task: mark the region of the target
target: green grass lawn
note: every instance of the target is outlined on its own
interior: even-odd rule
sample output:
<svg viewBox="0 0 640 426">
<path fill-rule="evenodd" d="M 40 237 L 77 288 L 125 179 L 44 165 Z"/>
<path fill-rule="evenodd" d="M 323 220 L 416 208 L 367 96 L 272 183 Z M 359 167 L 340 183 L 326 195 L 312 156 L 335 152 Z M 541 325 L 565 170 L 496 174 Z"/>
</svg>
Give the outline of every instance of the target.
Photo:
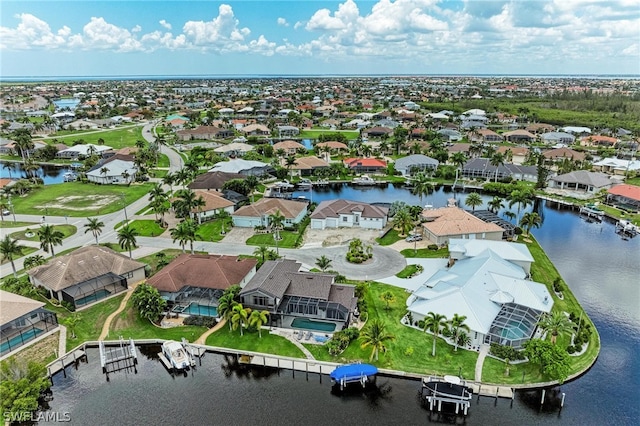
<svg viewBox="0 0 640 426">
<path fill-rule="evenodd" d="M 110 213 L 117 211 L 123 208 L 122 196 L 127 205 L 147 194 L 152 185 L 148 183 L 142 184 L 134 184 L 130 186 L 99 185 L 76 182 L 63 183 L 65 184 L 50 185 L 35 189 L 25 197 L 17 197 L 12 200 L 15 207 L 16 213 L 42 215 L 86 217 Z"/>
<path fill-rule="evenodd" d="M 318 129 L 314 129 L 310 130 L 304 130 L 300 133 L 299 137 L 305 139 L 318 139 L 320 135 L 325 134 L 341 133 L 347 137 L 347 139 L 356 139 L 359 135 L 359 131 L 342 130 Z"/>
<path fill-rule="evenodd" d="M 198 232 L 197 236 L 199 241 L 210 241 L 217 242 L 223 239 L 225 235 L 221 234 L 222 230 L 223 222 L 224 220 L 225 231 L 228 232 L 231 228 L 231 218 L 227 218 L 225 219 L 218 219 L 204 223 L 198 228 Z"/>
<path fill-rule="evenodd" d="M 83 131 L 74 131 L 70 133 L 66 131 L 58 132 L 50 136 L 57 139 L 59 143 L 64 143 L 70 146 L 77 140 L 81 139 L 86 143 L 98 144 L 99 139 L 104 140 L 104 144 L 117 149 L 134 146 L 137 140 L 144 140 L 142 134 L 142 126 L 137 124 L 135 125 L 128 125 L 120 128 L 97 132 L 88 133 Z"/>
<path fill-rule="evenodd" d="M 399 234 L 397 230 L 393 229 L 391 229 L 383 236 L 379 238 L 376 238 L 376 241 L 382 246 L 387 246 L 392 244 L 403 239 Z"/>
<path fill-rule="evenodd" d="M 274 239 L 273 234 L 257 234 L 247 239 L 246 244 L 249 245 L 254 245 L 258 246 L 263 245 L 275 247 L 275 243 Z M 280 235 L 281 239 L 278 243 L 278 248 L 295 248 L 295 244 L 297 237 L 297 233 L 289 231 L 280 231 Z"/>
<path fill-rule="evenodd" d="M 169 172 L 169 171 L 165 169 L 151 169 L 149 173 L 151 178 L 152 177 L 161 179 L 164 178 Z"/>
<path fill-rule="evenodd" d="M 28 226 L 33 226 L 35 227 L 39 225 L 38 223 L 34 222 L 23 222 L 19 221 L 13 222 L 12 218 L 10 215 L 11 219 L 6 219 L 0 222 L 0 229 L 7 228 L 14 228 Z"/>
<path fill-rule="evenodd" d="M 401 278 L 406 278 L 412 275 L 417 272 L 418 268 L 418 266 L 414 264 L 410 265 L 408 265 L 401 271 L 396 274 L 396 277 Z"/>
<path fill-rule="evenodd" d="M 170 165 L 169 157 L 165 154 L 159 154 L 158 157 L 157 167 L 169 167 Z"/>
<path fill-rule="evenodd" d="M 41 226 L 37 225 L 32 228 L 28 228 L 22 231 L 20 231 L 10 234 L 10 237 L 15 239 L 38 242 L 39 238 L 37 232 Z M 73 235 L 77 232 L 77 228 L 72 225 L 54 225 L 53 227 L 55 231 L 60 231 L 63 235 L 63 239 Z M 30 238 L 25 235 L 28 231 L 34 234 Z"/>
<path fill-rule="evenodd" d="M 148 237 L 153 237 L 158 236 L 165 231 L 155 220 L 137 220 L 130 222 L 130 226 L 138 232 L 139 236 Z"/>
<path fill-rule="evenodd" d="M 75 339 L 71 338 L 71 331 L 68 329 L 66 349 L 69 350 L 86 341 L 93 340 L 97 340 L 102 330 L 102 327 L 107 317 L 118 308 L 125 294 L 114 297 L 78 312 L 81 319 L 75 327 Z M 57 309 L 59 322 L 64 324 L 64 319 L 72 315 L 67 311 L 60 308 Z"/>
<path fill-rule="evenodd" d="M 304 354 L 292 343 L 285 338 L 280 336 L 269 334 L 268 330 L 262 330 L 262 337 L 260 338 L 257 331 L 245 330 L 244 335 L 240 336 L 240 330 L 230 331 L 228 326 L 226 325 L 208 337 L 206 341 L 206 345 L 221 347 L 273 354 L 284 356 L 300 358 L 304 358 Z"/>
<path fill-rule="evenodd" d="M 422 249 L 418 249 L 416 252 L 412 249 L 405 249 L 400 252 L 404 257 L 409 258 L 447 258 L 449 255 L 448 248 L 437 249 L 439 250 Z"/>
</svg>

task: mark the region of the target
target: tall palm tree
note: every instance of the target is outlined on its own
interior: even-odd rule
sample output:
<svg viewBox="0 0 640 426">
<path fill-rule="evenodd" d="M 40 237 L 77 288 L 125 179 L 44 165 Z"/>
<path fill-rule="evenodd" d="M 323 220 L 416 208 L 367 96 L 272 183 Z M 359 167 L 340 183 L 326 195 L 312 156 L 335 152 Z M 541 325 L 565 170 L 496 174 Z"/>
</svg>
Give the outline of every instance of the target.
<svg viewBox="0 0 640 426">
<path fill-rule="evenodd" d="M 56 256 L 55 255 L 54 250 L 54 246 L 58 245 L 62 245 L 64 234 L 60 231 L 55 229 L 53 225 L 43 224 L 37 232 L 40 242 L 40 248 L 48 253 L 50 252 L 52 257 Z"/>
<path fill-rule="evenodd" d="M 125 224 L 117 233 L 119 246 L 123 249 L 128 250 L 130 259 L 132 257 L 132 249 L 136 247 L 137 242 L 136 238 L 139 234 L 138 231 L 129 224 Z"/>
<path fill-rule="evenodd" d="M 219 298 L 217 308 L 218 316 L 223 319 L 228 321 L 230 331 L 232 329 L 232 325 L 230 320 L 233 313 L 232 309 L 234 305 L 238 303 L 234 300 L 233 295 L 226 294 Z"/>
<path fill-rule="evenodd" d="M 105 226 L 103 222 L 98 219 L 100 218 L 87 218 L 87 223 L 83 226 L 87 229 L 85 229 L 85 233 L 89 232 L 93 232 L 92 233 L 96 241 L 96 246 L 98 243 L 98 237 L 101 233 L 103 228 Z"/>
<path fill-rule="evenodd" d="M 261 245 L 257 247 L 256 248 L 253 253 L 256 257 L 257 256 L 261 257 L 263 264 L 265 261 L 265 257 L 267 256 L 269 249 L 266 245 Z"/>
<path fill-rule="evenodd" d="M 177 240 L 182 248 L 183 254 L 185 251 L 185 246 L 188 241 L 190 245 L 191 254 L 194 254 L 194 250 L 193 243 L 197 238 L 198 225 L 191 219 L 187 219 L 177 224 L 178 225 L 170 230 L 170 231 L 174 244 Z"/>
<path fill-rule="evenodd" d="M 16 279 L 17 277 L 16 267 L 14 263 L 14 259 L 18 257 L 22 256 L 23 250 L 27 247 L 18 244 L 18 240 L 10 238 L 9 235 L 5 235 L 5 236 L 0 242 L 0 255 L 2 255 L 2 260 L 9 260 L 11 264 L 13 270 L 13 274 Z"/>
<path fill-rule="evenodd" d="M 253 175 L 250 175 L 245 178 L 244 182 L 247 188 L 249 193 L 251 196 L 251 203 L 255 202 L 254 201 L 254 193 L 255 191 L 258 187 L 260 183 L 257 177 Z"/>
<path fill-rule="evenodd" d="M 557 336 L 560 334 L 572 331 L 573 329 L 573 325 L 571 321 L 564 313 L 559 311 L 556 311 L 551 314 L 544 314 L 541 318 L 539 322 L 539 327 L 545 331 L 551 334 L 551 343 L 556 344 Z"/>
<path fill-rule="evenodd" d="M 265 310 L 260 311 L 256 310 L 251 312 L 248 320 L 249 326 L 256 327 L 259 333 L 259 338 L 261 338 L 261 328 L 268 320 L 269 312 Z"/>
<path fill-rule="evenodd" d="M 446 327 L 447 321 L 446 316 L 444 315 L 432 312 L 429 312 L 424 319 L 424 331 L 430 331 L 433 336 L 433 343 L 432 356 L 436 356 L 436 341 L 442 329 Z"/>
<path fill-rule="evenodd" d="M 324 272 L 331 266 L 332 260 L 328 258 L 324 255 L 321 255 L 318 259 L 317 257 L 315 264 L 320 268 L 322 272 Z"/>
<path fill-rule="evenodd" d="M 521 190 L 514 190 L 508 198 L 509 202 L 509 208 L 511 208 L 514 204 L 518 204 L 517 214 L 516 218 L 519 219 L 521 209 L 533 203 L 533 192 L 528 189 L 523 189 Z"/>
<path fill-rule="evenodd" d="M 531 228 L 538 228 L 542 225 L 542 220 L 538 213 L 534 212 L 528 212 L 523 215 L 520 221 L 519 225 L 524 228 L 527 234 L 531 234 L 530 233 Z"/>
<path fill-rule="evenodd" d="M 499 169 L 500 166 L 504 165 L 505 161 L 504 156 L 502 153 L 496 152 L 491 156 L 490 160 L 490 164 L 496 167 L 494 182 L 497 182 L 497 178 Z"/>
<path fill-rule="evenodd" d="M 361 341 L 361 347 L 364 348 L 371 346 L 372 350 L 369 360 L 371 361 L 374 357 L 377 362 L 379 353 L 380 352 L 386 352 L 387 348 L 387 343 L 395 339 L 393 335 L 387 332 L 384 323 L 377 319 L 371 321 L 369 325 L 362 331 L 359 338 Z"/>
<path fill-rule="evenodd" d="M 172 185 L 176 182 L 174 173 L 168 172 L 162 179 L 162 183 L 169 186 L 169 192 L 171 193 L 173 192 Z"/>
<path fill-rule="evenodd" d="M 502 198 L 498 196 L 494 196 L 494 198 L 487 203 L 490 211 L 491 211 L 496 214 L 500 209 L 505 207 L 504 206 L 503 200 Z"/>
<path fill-rule="evenodd" d="M 454 351 L 457 351 L 459 339 L 463 332 L 469 333 L 470 331 L 469 325 L 465 324 L 466 316 L 457 314 L 454 314 L 449 323 L 450 327 L 454 340 Z"/>
<path fill-rule="evenodd" d="M 276 250 L 279 255 L 278 246 L 278 242 L 280 239 L 280 231 L 283 227 L 284 222 L 285 218 L 283 214 L 277 209 L 275 213 L 269 216 L 269 222 L 273 229 L 274 235 L 274 239 L 276 243 Z"/>
<path fill-rule="evenodd" d="M 413 219 L 408 208 L 400 208 L 396 213 L 393 218 L 392 223 L 394 227 L 399 230 L 401 235 L 406 235 L 414 226 Z"/>
<path fill-rule="evenodd" d="M 412 188 L 411 192 L 415 195 L 418 195 L 420 200 L 420 204 L 422 207 L 423 196 L 430 193 L 433 189 L 433 185 L 426 174 L 422 172 L 415 174 L 412 180 Z"/>
<path fill-rule="evenodd" d="M 240 326 L 240 333 L 243 337 L 243 329 L 248 319 L 251 309 L 249 308 L 244 308 L 241 303 L 237 303 L 231 308 L 232 313 L 231 317 L 232 329 L 234 330 Z"/>
<path fill-rule="evenodd" d="M 199 203 L 196 196 L 195 192 L 189 189 L 181 189 L 175 192 L 178 198 L 173 202 L 173 206 L 177 217 L 191 217 L 191 212 Z"/>
<path fill-rule="evenodd" d="M 291 172 L 291 168 L 295 165 L 296 165 L 296 160 L 295 156 L 291 155 L 285 158 L 285 165 L 287 169 L 290 179 L 292 178 Z"/>
<path fill-rule="evenodd" d="M 472 207 L 472 211 L 475 211 L 475 208 L 483 204 L 483 201 L 481 197 L 478 193 L 474 192 L 473 192 L 469 194 L 465 200 L 465 205 Z"/>
<path fill-rule="evenodd" d="M 25 258 L 23 264 L 25 270 L 33 268 L 33 267 L 41 265 L 46 263 L 46 259 L 41 255 L 36 255 L 38 254 L 31 256 Z"/>
<path fill-rule="evenodd" d="M 450 160 L 458 169 L 462 169 L 467 160 L 467 155 L 463 152 L 456 152 L 451 155 Z"/>
</svg>

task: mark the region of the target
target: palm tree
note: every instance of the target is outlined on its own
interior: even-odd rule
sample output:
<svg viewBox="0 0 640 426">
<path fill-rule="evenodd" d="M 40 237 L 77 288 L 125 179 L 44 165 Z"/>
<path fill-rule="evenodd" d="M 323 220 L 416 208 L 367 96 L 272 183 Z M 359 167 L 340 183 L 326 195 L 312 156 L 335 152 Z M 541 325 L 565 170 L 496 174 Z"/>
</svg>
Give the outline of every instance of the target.
<svg viewBox="0 0 640 426">
<path fill-rule="evenodd" d="M 446 316 L 444 315 L 432 312 L 429 312 L 424 319 L 424 331 L 430 331 L 433 336 L 433 343 L 432 356 L 436 356 L 436 340 L 440 333 L 443 328 L 446 327 L 447 321 Z"/>
<path fill-rule="evenodd" d="M 256 256 L 260 256 L 263 264 L 265 261 L 265 257 L 267 256 L 269 249 L 266 245 L 260 245 L 254 250 L 253 254 Z"/>
<path fill-rule="evenodd" d="M 475 207 L 479 206 L 483 204 L 483 201 L 481 197 L 478 193 L 474 192 L 473 192 L 469 194 L 465 200 L 465 205 L 472 207 L 472 211 L 475 211 Z"/>
<path fill-rule="evenodd" d="M 173 192 L 172 185 L 176 182 L 175 180 L 175 176 L 173 173 L 169 172 L 162 178 L 162 183 L 169 186 L 169 192 Z"/>
<path fill-rule="evenodd" d="M 23 266 L 25 270 L 27 270 L 32 268 L 36 266 L 42 265 L 46 263 L 46 259 L 41 255 L 34 255 L 28 257 L 24 259 Z"/>
<path fill-rule="evenodd" d="M 320 268 L 322 272 L 324 272 L 331 266 L 332 260 L 328 258 L 324 255 L 323 255 L 316 259 L 316 260 L 315 264 Z"/>
<path fill-rule="evenodd" d="M 505 213 L 504 211 L 504 216 L 505 216 L 511 221 L 516 218 L 516 214 L 511 211 L 506 211 Z"/>
<path fill-rule="evenodd" d="M 462 315 L 454 314 L 452 319 L 449 322 L 452 333 L 454 340 L 454 351 L 457 351 L 459 339 L 463 332 L 469 332 L 470 330 L 469 326 L 465 324 L 466 316 Z"/>
<path fill-rule="evenodd" d="M 459 169 L 462 169 L 467 160 L 466 154 L 463 152 L 456 152 L 450 157 L 450 161 Z"/>
<path fill-rule="evenodd" d="M 247 188 L 249 193 L 251 196 L 251 203 L 255 202 L 254 201 L 254 193 L 255 191 L 258 187 L 260 183 L 257 177 L 253 175 L 250 175 L 245 178 L 244 182 Z"/>
<path fill-rule="evenodd" d="M 135 248 L 137 243 L 136 238 L 139 234 L 138 231 L 129 224 L 125 224 L 117 233 L 119 246 L 123 249 L 128 250 L 130 259 L 132 257 L 132 249 Z"/>
<path fill-rule="evenodd" d="M 219 298 L 217 310 L 219 317 L 223 319 L 228 321 L 230 330 L 232 329 L 232 325 L 230 320 L 233 313 L 232 309 L 234 305 L 238 303 L 234 300 L 233 295 L 226 294 Z"/>
<path fill-rule="evenodd" d="M 562 333 L 569 332 L 573 330 L 573 325 L 571 321 L 564 313 L 559 311 L 556 311 L 551 314 L 544 314 L 540 320 L 538 324 L 540 328 L 549 333 L 551 333 L 551 343 L 556 344 L 557 336 Z"/>
<path fill-rule="evenodd" d="M 387 348 L 386 344 L 396 338 L 386 331 L 384 323 L 377 319 L 371 321 L 369 325 L 361 332 L 359 339 L 362 341 L 361 348 L 372 347 L 372 351 L 369 360 L 371 361 L 375 356 L 375 360 L 378 361 L 378 356 L 379 352 L 386 352 Z"/>
<path fill-rule="evenodd" d="M 501 197 L 495 196 L 494 197 L 494 198 L 487 203 L 490 211 L 496 214 L 500 209 L 505 207 L 504 206 L 503 200 Z"/>
<path fill-rule="evenodd" d="M 269 312 L 265 310 L 261 311 L 255 310 L 251 312 L 248 322 L 251 327 L 256 327 L 259 333 L 259 338 L 261 338 L 261 328 L 268 320 Z"/>
<path fill-rule="evenodd" d="M 94 236 L 96 241 L 96 246 L 98 243 L 98 237 L 101 233 L 104 226 L 104 223 L 97 218 L 87 218 L 88 222 L 83 226 L 87 229 L 85 229 L 85 234 L 88 232 L 92 232 L 93 236 Z"/>
<path fill-rule="evenodd" d="M 40 242 L 40 248 L 47 252 L 47 253 L 51 252 L 51 256 L 54 257 L 55 255 L 54 250 L 54 246 L 58 245 L 62 245 L 64 234 L 60 231 L 55 229 L 53 225 L 43 224 L 37 232 Z"/>
<path fill-rule="evenodd" d="M 197 237 L 198 225 L 191 219 L 187 219 L 177 224 L 178 225 L 170 230 L 170 231 L 174 244 L 177 240 L 182 248 L 183 254 L 185 251 L 185 246 L 187 242 L 190 243 L 191 254 L 194 254 L 194 250 L 193 243 Z"/>
<path fill-rule="evenodd" d="M 433 190 L 433 186 L 426 174 L 422 172 L 415 174 L 412 180 L 412 184 L 413 186 L 411 191 L 414 195 L 418 195 L 420 200 L 420 204 L 422 207 L 423 195 L 429 194 Z"/>
<path fill-rule="evenodd" d="M 269 216 L 269 221 L 274 231 L 274 239 L 276 243 L 276 251 L 279 255 L 278 246 L 278 242 L 280 239 L 280 235 L 279 231 L 282 229 L 285 218 L 280 211 L 281 210 L 276 210 L 276 212 Z"/>
<path fill-rule="evenodd" d="M 285 160 L 285 165 L 286 167 L 290 178 L 292 178 L 291 172 L 291 168 L 295 165 L 296 165 L 296 160 L 295 156 L 291 155 L 289 156 L 287 156 Z"/>
<path fill-rule="evenodd" d="M 520 221 L 519 225 L 524 228 L 527 234 L 531 234 L 530 233 L 531 228 L 538 228 L 542 225 L 542 220 L 538 213 L 534 212 L 528 212 L 523 215 Z"/>
<path fill-rule="evenodd" d="M 382 299 L 386 302 L 386 309 L 389 310 L 390 308 L 390 302 L 392 302 L 394 298 L 393 293 L 390 291 L 386 291 L 381 295 Z"/>
<path fill-rule="evenodd" d="M 16 268 L 14 262 L 14 258 L 22 256 L 23 249 L 27 247 L 18 244 L 18 240 L 9 238 L 9 235 L 5 235 L 5 236 L 0 242 L 0 253 L 2 256 L 2 260 L 9 260 L 11 264 L 13 270 L 13 274 L 16 279 L 17 277 Z"/>
<path fill-rule="evenodd" d="M 503 166 L 505 161 L 504 156 L 502 153 L 496 152 L 491 156 L 490 160 L 490 164 L 496 167 L 494 182 L 497 182 L 497 179 L 499 168 L 502 164 Z"/>
<path fill-rule="evenodd" d="M 71 333 L 71 338 L 74 339 L 76 338 L 75 331 L 77 324 L 79 323 L 82 318 L 81 314 L 74 312 L 71 316 L 67 317 L 64 321 L 65 325 L 70 329 Z"/>
<path fill-rule="evenodd" d="M 232 312 L 231 317 L 232 329 L 234 330 L 240 326 L 240 333 L 243 337 L 243 328 L 247 322 L 251 308 L 244 308 L 241 303 L 237 303 L 232 307 L 231 312 Z"/>
<path fill-rule="evenodd" d="M 100 168 L 100 171 L 99 171 L 103 178 L 104 179 L 106 179 L 106 176 L 109 171 L 110 171 L 109 168 L 105 167 Z"/>
<path fill-rule="evenodd" d="M 527 189 L 521 190 L 514 190 L 510 195 L 508 199 L 509 201 L 509 208 L 511 208 L 514 204 L 518 204 L 517 214 L 516 218 L 519 218 L 520 214 L 520 210 L 533 203 L 533 194 L 531 190 Z"/>
<path fill-rule="evenodd" d="M 395 228 L 399 230 L 401 235 L 406 235 L 414 226 L 413 219 L 408 209 L 406 208 L 402 208 L 397 211 L 393 218 L 392 223 Z"/>
</svg>

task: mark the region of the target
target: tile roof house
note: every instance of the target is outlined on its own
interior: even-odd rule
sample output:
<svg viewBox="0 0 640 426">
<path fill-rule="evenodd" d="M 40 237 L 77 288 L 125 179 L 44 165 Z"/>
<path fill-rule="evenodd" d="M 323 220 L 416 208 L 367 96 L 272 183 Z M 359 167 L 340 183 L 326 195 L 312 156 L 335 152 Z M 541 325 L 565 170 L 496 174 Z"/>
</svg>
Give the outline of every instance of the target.
<svg viewBox="0 0 640 426">
<path fill-rule="evenodd" d="M 314 171 L 320 169 L 324 169 L 329 168 L 329 164 L 326 161 L 315 156 L 309 156 L 305 157 L 300 157 L 295 159 L 295 163 L 290 167 L 290 174 L 293 176 L 309 176 L 313 175 Z M 285 159 L 281 159 L 281 166 L 288 169 Z"/>
<path fill-rule="evenodd" d="M 352 171 L 357 174 L 364 173 L 378 173 L 382 172 L 386 170 L 387 165 L 386 161 L 380 159 L 372 158 L 348 158 L 343 160 L 343 164 Z"/>
<path fill-rule="evenodd" d="M 281 149 L 285 152 L 286 155 L 294 155 L 301 149 L 305 149 L 304 145 L 292 140 L 287 140 L 273 144 L 273 148 L 276 153 Z"/>
<path fill-rule="evenodd" d="M 235 207 L 235 203 L 224 198 L 220 193 L 203 190 L 195 190 L 194 192 L 197 198 L 201 197 L 204 201 L 205 205 L 199 208 L 194 208 L 191 212 L 193 216 L 197 219 L 199 223 L 208 219 L 214 218 L 223 211 L 224 211 L 230 214 L 234 212 Z"/>
<path fill-rule="evenodd" d="M 591 172 L 583 170 L 572 171 L 572 172 L 556 176 L 549 179 L 549 188 L 554 188 L 564 190 L 568 190 L 589 193 L 596 193 L 602 189 L 609 189 L 615 182 L 611 180 L 609 175 L 598 172 Z"/>
<path fill-rule="evenodd" d="M 484 128 L 480 128 L 473 131 L 469 133 L 469 137 L 470 141 L 475 142 L 498 143 L 503 141 L 504 137 L 497 133 L 492 130 Z"/>
<path fill-rule="evenodd" d="M 504 137 L 507 141 L 515 143 L 523 143 L 521 142 L 530 143 L 535 142 L 537 136 L 525 130 L 519 129 L 513 131 L 507 132 L 503 134 Z"/>
<path fill-rule="evenodd" d="M 477 241 L 478 248 L 472 253 L 468 251 L 451 266 L 439 270 L 429 278 L 423 285 L 413 292 L 406 302 L 407 308 L 416 322 L 422 319 L 431 311 L 451 318 L 455 314 L 462 315 L 467 318 L 465 322 L 470 328 L 468 335 L 471 341 L 467 348 L 476 350 L 483 344 L 497 343 L 519 348 L 533 336 L 538 322 L 542 314 L 550 312 L 554 303 L 552 297 L 544 284 L 530 281 L 526 270 L 513 259 L 505 258 L 495 251 L 497 245 L 508 245 L 513 243 L 489 241 Z M 503 253 L 515 253 L 517 257 L 522 255 L 519 250 L 512 251 L 502 250 Z"/>
<path fill-rule="evenodd" d="M 234 179 L 245 179 L 244 175 L 238 173 L 218 172 L 208 172 L 197 176 L 195 180 L 188 185 L 188 188 L 193 190 L 200 189 L 210 191 L 210 190 L 221 191 L 225 183 Z"/>
<path fill-rule="evenodd" d="M 145 276 L 144 264 L 103 246 L 93 245 L 82 247 L 68 254 L 51 259 L 47 263 L 33 268 L 26 272 L 33 286 L 41 286 L 48 290 L 51 298 L 70 303 L 79 308 L 128 289 L 131 284 L 144 280 Z"/>
<path fill-rule="evenodd" d="M 247 153 L 254 150 L 254 146 L 246 143 L 240 142 L 233 142 L 228 144 L 220 146 L 214 149 L 214 152 L 222 154 L 228 157 L 239 157 L 243 156 Z"/>
<path fill-rule="evenodd" d="M 259 124 L 251 124 L 240 128 L 240 132 L 248 136 L 267 136 L 271 134 L 270 130 L 267 126 Z"/>
<path fill-rule="evenodd" d="M 548 160 L 557 161 L 567 159 L 579 162 L 584 161 L 586 157 L 586 154 L 571 149 L 566 147 L 561 147 L 553 149 L 544 151 L 543 150 L 542 155 Z"/>
<path fill-rule="evenodd" d="M 607 203 L 616 205 L 617 206 L 628 211 L 640 212 L 640 187 L 634 185 L 624 184 L 620 184 L 614 186 L 607 191 Z"/>
<path fill-rule="evenodd" d="M 0 290 L 0 359 L 13 354 L 20 348 L 35 340 L 43 337 L 58 327 L 57 315 L 53 312 L 44 309 L 45 303 L 16 294 L 2 290 Z"/>
<path fill-rule="evenodd" d="M 294 225 L 300 223 L 307 213 L 307 203 L 299 201 L 287 200 L 276 198 L 262 198 L 254 203 L 241 207 L 232 214 L 233 226 L 254 228 L 258 226 L 267 227 L 271 224 L 270 216 L 279 212 L 285 217 L 284 226 L 289 227 Z"/>
<path fill-rule="evenodd" d="M 333 329 L 347 327 L 357 307 L 357 300 L 354 286 L 334 283 L 334 275 L 305 272 L 300 272 L 301 264 L 293 260 L 282 259 L 274 261 L 267 261 L 240 292 L 240 299 L 243 306 L 253 309 L 266 310 L 270 313 L 270 324 L 282 327 L 295 327 L 295 319 L 300 318 L 320 320 L 328 325 L 333 325 Z"/>
<path fill-rule="evenodd" d="M 186 305 L 193 302 L 200 305 L 209 306 L 217 306 L 219 298 L 226 289 L 232 286 L 237 285 L 244 287 L 256 273 L 257 260 L 253 258 L 241 259 L 237 256 L 210 254 L 190 254 L 186 253 L 180 255 L 154 275 L 147 280 L 148 284 L 158 289 L 163 297 L 174 304 L 181 304 Z"/>
<path fill-rule="evenodd" d="M 422 223 L 423 236 L 433 243 L 441 246 L 447 244 L 451 238 L 458 238 L 490 240 L 501 241 L 503 235 L 504 229 L 496 224 L 486 222 L 476 217 L 469 212 L 457 207 L 444 207 L 435 209 L 425 209 L 421 214 L 421 218 L 426 221 Z"/>
<path fill-rule="evenodd" d="M 357 227 L 369 229 L 382 229 L 386 226 L 388 217 L 388 208 L 371 204 L 340 199 L 322 201 L 316 208 L 311 216 L 311 229 L 319 229 L 345 227 Z"/>
</svg>

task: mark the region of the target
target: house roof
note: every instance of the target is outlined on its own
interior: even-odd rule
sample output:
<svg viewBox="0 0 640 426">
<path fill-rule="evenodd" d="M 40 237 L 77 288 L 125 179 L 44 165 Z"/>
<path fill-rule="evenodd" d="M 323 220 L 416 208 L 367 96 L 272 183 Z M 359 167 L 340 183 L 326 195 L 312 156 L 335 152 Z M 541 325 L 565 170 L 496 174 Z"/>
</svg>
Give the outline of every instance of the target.
<svg viewBox="0 0 640 426">
<path fill-rule="evenodd" d="M 535 139 L 536 137 L 535 135 L 525 130 L 521 129 L 516 130 L 504 133 L 503 136 L 506 138 L 513 136 L 521 136 L 526 137 L 531 139 Z"/>
<path fill-rule="evenodd" d="M 245 286 L 242 290 L 240 294 L 244 294 L 255 290 L 259 290 L 277 298 L 282 298 L 289 284 L 286 276 L 288 272 L 297 272 L 302 265 L 294 260 L 286 259 L 280 259 L 273 261 L 266 261 L 263 265 Z"/>
<path fill-rule="evenodd" d="M 224 290 L 234 285 L 239 285 L 244 279 L 256 266 L 258 260 L 251 258 L 241 259 L 237 256 L 231 256 L 210 254 L 206 255 L 198 254 L 182 254 L 146 281 L 160 291 L 173 293 L 188 285 L 196 287 L 218 289 Z"/>
<path fill-rule="evenodd" d="M 295 170 L 306 170 L 318 168 L 323 167 L 329 167 L 329 164 L 325 161 L 317 157 L 313 156 L 304 157 L 296 158 L 295 163 L 291 168 Z M 281 158 L 281 165 L 286 168 L 286 160 Z"/>
<path fill-rule="evenodd" d="M 351 168 L 356 167 L 379 167 L 383 168 L 386 167 L 386 163 L 384 160 L 373 158 L 350 158 L 342 160 L 346 166 Z"/>
<path fill-rule="evenodd" d="M 505 260 L 516 261 L 533 262 L 534 260 L 528 248 L 525 244 L 502 241 L 470 239 L 449 239 L 449 248 L 450 252 L 461 252 L 467 257 L 475 257 L 487 249 L 491 249 L 495 253 Z"/>
<path fill-rule="evenodd" d="M 44 306 L 45 303 L 38 301 L 16 294 L 2 290 L 0 290 L 0 325 L 4 325 L 29 313 Z"/>
<path fill-rule="evenodd" d="M 133 161 L 127 161 L 116 158 L 114 160 L 97 165 L 91 170 L 86 174 L 89 176 L 103 177 L 110 176 L 121 176 L 124 172 L 133 173 L 137 172 L 137 167 Z M 103 175 L 101 172 L 103 168 L 107 168 L 107 173 Z"/>
<path fill-rule="evenodd" d="M 234 142 L 215 148 L 213 152 L 224 153 L 234 151 L 248 152 L 253 150 L 254 146 L 246 143 L 238 142 Z"/>
<path fill-rule="evenodd" d="M 302 148 L 306 148 L 301 144 L 292 140 L 284 140 L 286 141 L 279 142 L 274 144 L 273 147 L 274 151 L 281 149 L 287 150 L 294 149 L 296 150 Z"/>
<path fill-rule="evenodd" d="M 50 259 L 46 264 L 35 267 L 27 271 L 28 275 L 36 279 L 46 287 L 54 291 L 63 290 L 76 284 L 110 273 L 120 275 L 143 268 L 146 264 L 130 259 L 124 255 L 102 246 L 92 245 L 80 248 L 66 255 Z"/>
<path fill-rule="evenodd" d="M 388 212 L 388 208 L 369 204 L 368 203 L 352 201 L 340 199 L 322 201 L 316 208 L 312 214 L 310 219 L 324 219 L 329 217 L 336 218 L 340 217 L 340 215 L 350 215 L 355 211 L 361 212 L 361 217 L 366 218 L 383 218 L 387 216 Z"/>
<path fill-rule="evenodd" d="M 428 220 L 421 225 L 434 235 L 438 236 L 457 235 L 464 235 L 472 233 L 499 232 L 503 232 L 504 229 L 493 223 L 485 222 L 466 211 L 457 207 L 444 207 L 440 208 L 423 210 L 422 217 Z"/>
<path fill-rule="evenodd" d="M 242 217 L 261 217 L 265 215 L 275 214 L 278 210 L 287 219 L 295 219 L 301 212 L 306 210 L 306 203 L 290 200 L 285 200 L 277 198 L 262 198 L 254 203 L 242 207 L 235 211 L 232 215 Z"/>
<path fill-rule="evenodd" d="M 196 177 L 194 181 L 188 185 L 188 188 L 193 189 L 215 189 L 220 190 L 227 181 L 235 179 L 244 179 L 246 176 L 236 173 L 230 173 L 218 171 L 214 172 L 208 172 L 200 175 Z"/>
<path fill-rule="evenodd" d="M 395 161 L 395 166 L 396 170 L 406 169 L 412 166 L 421 165 L 432 165 L 436 167 L 439 165 L 439 161 L 430 157 L 420 154 L 415 154 L 400 158 Z"/>
<path fill-rule="evenodd" d="M 589 185 L 598 188 L 607 186 L 612 183 L 609 176 L 607 174 L 596 172 L 591 172 L 583 170 L 572 171 L 572 172 L 556 176 L 551 179 L 554 181 L 563 183 Z"/>
<path fill-rule="evenodd" d="M 317 143 L 316 146 L 319 147 L 328 147 L 331 149 L 336 149 L 340 150 L 341 149 L 348 150 L 348 146 L 345 144 L 341 142 L 333 141 L 327 141 L 329 142 L 325 142 Z"/>
<path fill-rule="evenodd" d="M 213 168 L 208 171 L 213 172 L 220 171 L 230 173 L 240 173 L 240 172 L 256 168 L 264 168 L 271 167 L 267 164 L 259 161 L 250 161 L 242 159 L 233 159 L 235 160 L 226 161 L 217 163 Z"/>
<path fill-rule="evenodd" d="M 226 199 L 214 192 L 210 192 L 205 190 L 195 190 L 196 198 L 199 196 L 205 201 L 205 205 L 203 207 L 197 208 L 192 209 L 192 212 L 206 211 L 210 211 L 220 209 L 227 207 L 234 206 L 234 203 Z"/>
<path fill-rule="evenodd" d="M 640 187 L 634 185 L 624 184 L 620 184 L 608 189 L 608 193 L 625 197 L 631 199 L 635 200 L 640 201 Z"/>
<path fill-rule="evenodd" d="M 548 159 L 552 159 L 565 158 L 572 159 L 575 161 L 582 161 L 587 157 L 584 153 L 577 151 L 571 149 L 566 147 L 561 147 L 559 148 L 553 149 L 541 152 L 543 156 Z"/>
</svg>

